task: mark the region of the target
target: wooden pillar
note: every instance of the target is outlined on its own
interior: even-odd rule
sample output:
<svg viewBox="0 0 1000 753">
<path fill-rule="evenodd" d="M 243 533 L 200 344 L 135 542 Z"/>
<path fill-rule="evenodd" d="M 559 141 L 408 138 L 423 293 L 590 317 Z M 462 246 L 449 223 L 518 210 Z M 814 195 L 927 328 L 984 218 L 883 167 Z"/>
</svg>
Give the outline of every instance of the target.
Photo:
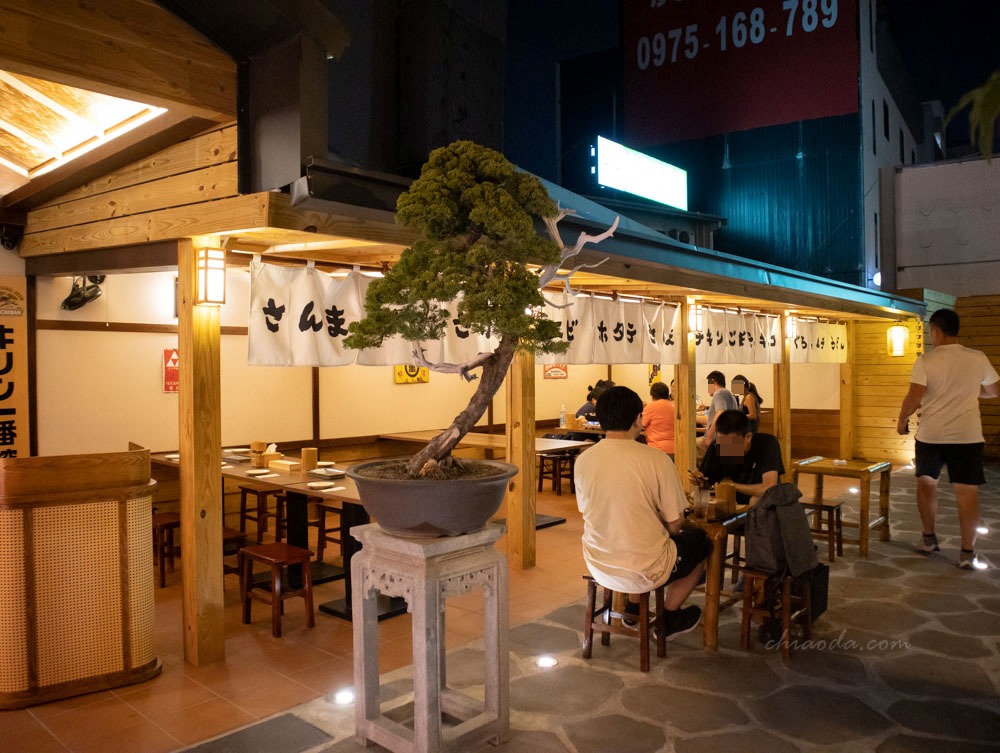
<svg viewBox="0 0 1000 753">
<path fill-rule="evenodd" d="M 847 326 L 847 359 L 840 367 L 840 444 L 839 457 L 843 459 L 853 459 L 855 455 L 854 437 L 855 417 L 854 384 L 856 353 L 856 327 L 854 321 L 848 321 Z"/>
<path fill-rule="evenodd" d="M 787 317 L 783 316 L 780 319 L 780 332 L 779 339 L 782 349 L 781 361 L 773 366 L 774 400 L 774 424 L 775 434 L 780 444 L 782 456 L 782 461 L 786 471 L 783 481 L 790 481 L 792 477 L 791 468 L 791 444 L 792 440 L 791 423 L 790 366 L 791 346 L 788 334 Z"/>
<path fill-rule="evenodd" d="M 220 307 L 194 304 L 196 289 L 196 249 L 208 245 L 218 247 L 214 239 L 181 240 L 178 245 L 179 428 L 181 545 L 183 554 L 182 583 L 184 646 L 185 661 L 198 666 L 225 659 L 224 615 L 223 610 L 221 451 Z"/>
<path fill-rule="evenodd" d="M 681 344 L 681 360 L 676 369 L 676 392 L 674 396 L 675 412 L 675 462 L 681 482 L 685 489 L 689 489 L 690 483 L 687 473 L 697 467 L 695 386 L 696 376 L 696 355 L 694 334 L 689 327 L 689 312 L 691 305 L 685 302 L 681 304 L 679 318 L 679 331 L 675 334 Z"/>
<path fill-rule="evenodd" d="M 507 537 L 509 562 L 523 569 L 532 568 L 536 562 L 535 514 L 536 510 L 536 458 L 534 450 L 535 420 L 535 360 L 533 354 L 519 352 L 515 355 L 507 380 L 506 453 L 508 462 L 517 465 L 521 471 L 509 481 L 507 501 Z"/>
</svg>

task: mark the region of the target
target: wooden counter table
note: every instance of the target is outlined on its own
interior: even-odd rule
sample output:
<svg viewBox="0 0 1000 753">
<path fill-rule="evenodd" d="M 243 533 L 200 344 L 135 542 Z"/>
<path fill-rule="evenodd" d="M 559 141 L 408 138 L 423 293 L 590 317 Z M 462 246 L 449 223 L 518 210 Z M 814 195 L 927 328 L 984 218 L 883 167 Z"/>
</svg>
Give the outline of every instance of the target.
<svg viewBox="0 0 1000 753">
<path fill-rule="evenodd" d="M 718 645 L 718 624 L 724 574 L 724 568 L 729 532 L 743 525 L 747 514 L 747 506 L 738 506 L 736 515 L 723 520 L 711 521 L 690 515 L 683 522 L 684 527 L 696 528 L 705 532 L 712 543 L 712 550 L 709 556 L 706 568 L 705 593 L 705 605 L 703 619 L 703 644 L 705 651 L 716 652 Z"/>
<path fill-rule="evenodd" d="M 852 478 L 859 480 L 859 519 L 857 523 L 845 521 L 841 524 L 845 527 L 857 527 L 860 531 L 857 539 L 845 540 L 859 545 L 859 554 L 864 557 L 868 557 L 869 545 L 869 530 L 878 527 L 881 541 L 890 541 L 890 518 L 889 501 L 892 466 L 889 461 L 837 460 L 816 456 L 797 462 L 793 469 L 793 483 L 798 484 L 799 474 L 815 474 L 815 501 L 820 502 L 823 497 L 823 476 L 832 476 Z M 879 474 L 879 517 L 870 521 L 870 491 L 872 476 Z"/>
</svg>

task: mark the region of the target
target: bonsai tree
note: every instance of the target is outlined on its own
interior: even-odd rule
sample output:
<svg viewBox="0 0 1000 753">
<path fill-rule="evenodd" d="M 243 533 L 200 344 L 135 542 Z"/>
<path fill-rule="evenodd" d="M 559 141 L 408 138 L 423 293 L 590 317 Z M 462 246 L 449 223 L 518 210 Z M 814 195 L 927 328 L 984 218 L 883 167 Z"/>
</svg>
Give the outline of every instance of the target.
<svg viewBox="0 0 1000 753">
<path fill-rule="evenodd" d="M 517 350 L 545 353 L 563 353 L 569 345 L 561 339 L 560 325 L 544 316 L 541 288 L 561 279 L 567 287 L 571 271 L 558 271 L 589 242 L 598 242 L 611 235 L 617 223 L 599 236 L 581 235 L 573 248 L 563 246 L 556 225 L 568 213 L 555 205 L 538 178 L 518 171 L 501 153 L 466 140 L 432 151 L 417 180 L 397 199 L 397 222 L 420 229 L 424 238 L 403 251 L 398 262 L 381 278 L 369 284 L 363 319 L 352 325 L 345 343 L 350 348 L 377 348 L 388 338 L 397 334 L 413 344 L 415 361 L 433 371 L 459 374 L 468 380 L 479 379 L 470 401 L 447 428 L 407 463 L 408 476 L 441 475 L 462 464 L 450 454 L 464 435 L 476 425 L 501 385 Z M 466 330 L 493 338 L 499 343 L 493 351 L 481 353 L 467 363 L 431 363 L 421 342 L 438 340 L 453 319 Z M 547 234 L 536 233 L 535 218 L 543 220 Z"/>
</svg>

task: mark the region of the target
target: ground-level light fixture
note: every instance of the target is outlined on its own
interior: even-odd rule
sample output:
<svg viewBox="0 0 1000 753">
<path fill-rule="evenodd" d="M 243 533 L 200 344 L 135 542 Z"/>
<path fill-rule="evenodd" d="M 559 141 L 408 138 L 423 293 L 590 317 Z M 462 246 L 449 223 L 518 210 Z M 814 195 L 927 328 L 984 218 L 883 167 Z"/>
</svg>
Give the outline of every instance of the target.
<svg viewBox="0 0 1000 753">
<path fill-rule="evenodd" d="M 225 265 L 225 250 L 216 248 L 198 248 L 197 253 L 197 279 L 195 304 L 203 304 L 220 305 L 225 303 L 226 276 Z"/>
<path fill-rule="evenodd" d="M 334 701 L 336 705 L 344 706 L 353 703 L 355 699 L 355 695 L 352 688 L 345 688 L 337 691 L 334 695 Z"/>
<path fill-rule="evenodd" d="M 558 661 L 554 656 L 546 654 L 538 656 L 535 660 L 536 666 L 545 669 L 553 667 L 557 665 Z"/>
</svg>

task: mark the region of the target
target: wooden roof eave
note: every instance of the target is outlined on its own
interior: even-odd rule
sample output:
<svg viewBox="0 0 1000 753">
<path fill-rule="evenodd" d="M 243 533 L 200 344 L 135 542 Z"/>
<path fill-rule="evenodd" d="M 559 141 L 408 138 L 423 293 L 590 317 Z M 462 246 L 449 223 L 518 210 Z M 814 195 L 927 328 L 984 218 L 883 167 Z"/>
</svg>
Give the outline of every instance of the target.
<svg viewBox="0 0 1000 753">
<path fill-rule="evenodd" d="M 604 275 L 673 287 L 692 288 L 705 293 L 749 298 L 784 308 L 818 309 L 831 315 L 848 314 L 878 318 L 923 317 L 924 304 L 918 301 L 755 261 L 717 251 L 681 243 L 649 229 L 639 233 L 629 228 L 617 230 L 613 237 L 584 249 L 574 260 L 574 267 L 581 264 L 594 265 L 606 259 L 591 271 Z M 594 233 L 604 230 L 607 226 L 571 215 L 560 222 L 560 230 L 566 243 L 573 244 L 580 232 Z"/>
</svg>

